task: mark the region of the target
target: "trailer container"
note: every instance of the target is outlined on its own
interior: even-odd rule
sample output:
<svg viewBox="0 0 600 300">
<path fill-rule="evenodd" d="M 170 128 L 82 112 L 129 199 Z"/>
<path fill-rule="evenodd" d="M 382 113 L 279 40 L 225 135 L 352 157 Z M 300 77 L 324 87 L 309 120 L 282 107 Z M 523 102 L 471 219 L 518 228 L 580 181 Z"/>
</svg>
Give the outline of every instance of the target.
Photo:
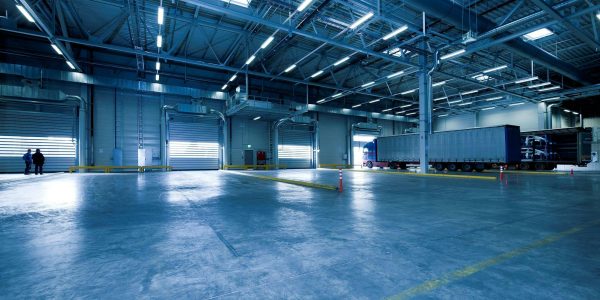
<svg viewBox="0 0 600 300">
<path fill-rule="evenodd" d="M 429 154 L 429 162 L 439 171 L 446 169 L 454 171 L 461 169 L 467 173 L 474 170 L 481 171 L 499 164 L 518 164 L 520 160 L 520 130 L 519 126 L 505 125 L 492 127 L 436 132 L 430 135 Z M 395 136 L 379 137 L 373 142 L 366 145 L 363 151 L 363 165 L 370 168 L 375 167 L 406 168 L 406 164 L 419 164 L 419 134 L 404 134 Z"/>
<path fill-rule="evenodd" d="M 520 168 L 526 170 L 532 169 L 539 170 L 552 170 L 559 164 L 564 164 L 584 166 L 591 161 L 592 128 L 564 128 L 558 129 L 524 132 L 521 133 L 521 159 Z"/>
</svg>

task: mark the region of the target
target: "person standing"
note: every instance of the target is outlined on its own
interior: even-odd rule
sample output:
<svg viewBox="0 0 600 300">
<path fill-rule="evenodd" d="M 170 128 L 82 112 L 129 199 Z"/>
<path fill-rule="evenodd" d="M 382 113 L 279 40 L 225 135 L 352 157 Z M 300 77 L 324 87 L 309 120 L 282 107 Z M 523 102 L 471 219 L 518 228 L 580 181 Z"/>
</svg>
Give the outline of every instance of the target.
<svg viewBox="0 0 600 300">
<path fill-rule="evenodd" d="M 24 154 L 22 158 L 25 162 L 25 169 L 24 174 L 26 175 L 30 175 L 31 165 L 33 161 L 31 151 L 31 149 L 28 149 L 26 153 Z"/>
<path fill-rule="evenodd" d="M 34 153 L 32 156 L 32 160 L 35 166 L 35 175 L 39 175 L 37 174 L 43 175 L 43 165 L 45 161 L 45 158 L 40 149 L 36 149 L 35 155 Z"/>
</svg>

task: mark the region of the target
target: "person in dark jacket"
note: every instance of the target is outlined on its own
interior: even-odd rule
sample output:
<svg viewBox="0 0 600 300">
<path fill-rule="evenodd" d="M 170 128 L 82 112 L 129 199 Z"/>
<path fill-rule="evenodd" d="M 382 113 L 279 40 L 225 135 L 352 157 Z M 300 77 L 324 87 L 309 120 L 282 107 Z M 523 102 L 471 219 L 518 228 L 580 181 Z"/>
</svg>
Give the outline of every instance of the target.
<svg viewBox="0 0 600 300">
<path fill-rule="evenodd" d="M 35 155 L 34 153 L 32 156 L 32 160 L 35 165 L 35 175 L 38 175 L 38 170 L 40 175 L 43 175 L 43 165 L 45 161 L 45 158 L 40 149 L 36 149 Z"/>
<path fill-rule="evenodd" d="M 28 149 L 26 153 L 24 154 L 22 158 L 25 162 L 25 169 L 24 174 L 26 175 L 30 175 L 31 165 L 33 161 L 32 158 L 31 149 Z"/>
</svg>

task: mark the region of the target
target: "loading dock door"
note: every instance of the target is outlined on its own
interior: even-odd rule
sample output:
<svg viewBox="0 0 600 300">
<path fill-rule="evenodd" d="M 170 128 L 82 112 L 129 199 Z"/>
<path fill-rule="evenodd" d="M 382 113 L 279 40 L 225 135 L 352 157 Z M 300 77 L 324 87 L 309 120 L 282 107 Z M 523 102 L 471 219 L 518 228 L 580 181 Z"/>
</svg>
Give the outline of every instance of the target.
<svg viewBox="0 0 600 300">
<path fill-rule="evenodd" d="M 29 147 L 34 153 L 36 148 L 40 148 L 46 159 L 44 167 L 44 172 L 61 172 L 68 171 L 69 166 L 77 165 L 77 139 L 78 121 L 76 115 L 76 108 L 72 106 L 3 102 L 0 106 L 0 173 L 24 171 L 24 164 L 22 157 Z"/>
<path fill-rule="evenodd" d="M 219 121 L 213 118 L 204 118 L 187 116 L 174 115 L 170 117 L 168 127 L 168 150 L 169 164 L 176 170 L 215 170 L 219 169 L 220 148 L 219 137 Z"/>
<path fill-rule="evenodd" d="M 312 168 L 314 156 L 313 150 L 314 146 L 314 131 L 310 130 L 309 126 L 295 126 L 298 128 L 285 127 L 281 128 L 279 133 L 278 150 L 279 164 L 283 165 L 287 168 L 298 168 L 296 169 L 305 168 Z"/>
</svg>

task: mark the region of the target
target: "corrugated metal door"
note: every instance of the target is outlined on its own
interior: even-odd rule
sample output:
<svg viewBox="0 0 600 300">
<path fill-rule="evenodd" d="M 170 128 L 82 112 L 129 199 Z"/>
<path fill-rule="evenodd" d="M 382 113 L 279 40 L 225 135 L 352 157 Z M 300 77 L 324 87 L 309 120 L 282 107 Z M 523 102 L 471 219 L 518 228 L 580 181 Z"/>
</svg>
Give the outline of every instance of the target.
<svg viewBox="0 0 600 300">
<path fill-rule="evenodd" d="M 169 164 L 176 170 L 214 170 L 219 169 L 220 147 L 221 149 L 219 136 L 220 130 L 219 121 L 215 119 L 209 119 L 177 115 L 171 115 L 169 119 L 168 130 L 169 137 L 168 144 Z"/>
<path fill-rule="evenodd" d="M 34 153 L 36 148 L 40 148 L 46 159 L 44 167 L 45 172 L 67 171 L 69 166 L 77 165 L 77 133 L 78 127 L 75 107 L 71 106 L 11 103 L 0 103 L 0 172 L 24 172 L 24 164 L 22 157 L 29 147 Z"/>
<path fill-rule="evenodd" d="M 284 165 L 288 168 L 312 168 L 313 164 L 314 132 L 307 127 L 305 128 L 300 127 L 298 128 L 290 128 L 282 127 L 279 132 L 278 156 L 280 165 Z"/>
</svg>

